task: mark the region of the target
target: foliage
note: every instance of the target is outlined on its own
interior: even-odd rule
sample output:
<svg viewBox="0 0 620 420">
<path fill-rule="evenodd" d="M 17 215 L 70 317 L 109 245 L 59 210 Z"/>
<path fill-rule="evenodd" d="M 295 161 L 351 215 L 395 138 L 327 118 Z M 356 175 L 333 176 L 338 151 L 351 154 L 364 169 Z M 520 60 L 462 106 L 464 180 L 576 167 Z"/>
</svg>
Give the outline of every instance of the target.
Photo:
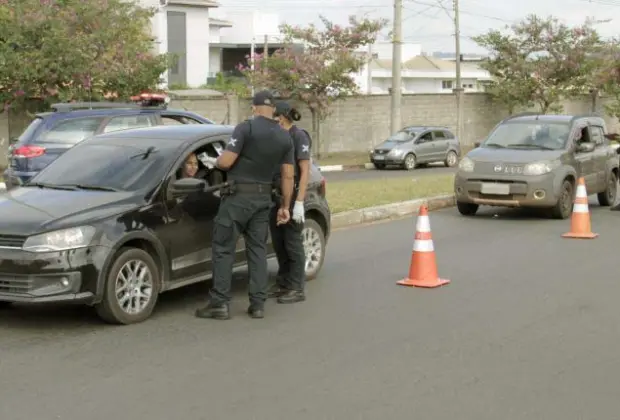
<svg viewBox="0 0 620 420">
<path fill-rule="evenodd" d="M 521 106 L 528 106 L 532 103 L 537 104 L 541 112 L 556 111 L 561 109 L 559 102 L 562 97 L 579 95 L 592 90 L 594 81 L 591 77 L 593 70 L 598 64 L 595 57 L 604 44 L 593 27 L 593 22 L 588 20 L 582 25 L 572 28 L 560 22 L 554 17 L 542 18 L 535 15 L 531 15 L 522 21 L 507 28 L 508 33 L 492 29 L 486 34 L 474 37 L 474 41 L 489 50 L 492 56 L 481 65 L 496 79 L 496 85 L 489 91 L 501 102 L 510 108 Z"/>
<path fill-rule="evenodd" d="M 242 66 L 242 70 L 256 88 L 266 88 L 274 90 L 282 96 L 299 100 L 306 104 L 313 114 L 322 120 L 328 115 L 329 107 L 333 102 L 356 92 L 357 88 L 351 74 L 359 71 L 365 62 L 365 56 L 355 53 L 355 49 L 374 42 L 378 33 L 386 24 L 385 20 L 358 19 L 353 16 L 349 18 L 349 26 L 341 27 L 320 16 L 325 28 L 320 31 L 314 24 L 304 28 L 298 26 L 282 25 L 280 29 L 284 36 L 286 46 L 268 57 L 257 54 L 254 58 L 254 70 Z M 303 52 L 299 51 L 296 45 L 303 44 Z"/>
<path fill-rule="evenodd" d="M 124 99 L 141 91 L 157 88 L 162 73 L 166 70 L 166 57 L 153 54 L 153 40 L 149 32 L 154 11 L 140 7 L 137 3 L 120 0 L 0 0 L 0 105 L 15 106 L 26 98 L 41 98 L 47 103 L 58 101 L 111 98 Z"/>
<path fill-rule="evenodd" d="M 231 76 L 227 76 L 220 72 L 221 73 L 217 73 L 215 82 L 206 85 L 206 88 L 210 88 L 221 92 L 229 94 L 233 94 L 240 97 L 245 97 L 249 96 L 250 92 L 250 88 L 248 86 L 246 81 L 242 78 L 235 77 Z"/>
</svg>

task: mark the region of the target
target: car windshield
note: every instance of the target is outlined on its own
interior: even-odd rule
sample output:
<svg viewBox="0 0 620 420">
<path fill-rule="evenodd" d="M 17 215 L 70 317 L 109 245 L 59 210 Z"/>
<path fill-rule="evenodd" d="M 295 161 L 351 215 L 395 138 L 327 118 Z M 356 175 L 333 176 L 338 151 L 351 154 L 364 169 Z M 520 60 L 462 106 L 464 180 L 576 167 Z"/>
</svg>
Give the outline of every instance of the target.
<svg viewBox="0 0 620 420">
<path fill-rule="evenodd" d="M 482 145 L 482 147 L 492 148 L 495 147 L 500 148 L 558 150 L 564 148 L 568 138 L 570 126 L 567 122 L 527 121 L 509 122 L 502 124 L 496 128 Z"/>
<path fill-rule="evenodd" d="M 415 135 L 415 133 L 408 131 L 399 131 L 388 139 L 389 141 L 400 142 L 404 142 L 413 139 Z"/>
<path fill-rule="evenodd" d="M 46 187 L 72 187 L 96 190 L 113 190 L 134 191 L 148 186 L 155 178 L 159 178 L 165 165 L 165 157 L 155 147 L 137 147 L 114 144 L 91 144 L 83 143 L 69 150 L 63 154 L 30 180 L 28 184 Z"/>
</svg>

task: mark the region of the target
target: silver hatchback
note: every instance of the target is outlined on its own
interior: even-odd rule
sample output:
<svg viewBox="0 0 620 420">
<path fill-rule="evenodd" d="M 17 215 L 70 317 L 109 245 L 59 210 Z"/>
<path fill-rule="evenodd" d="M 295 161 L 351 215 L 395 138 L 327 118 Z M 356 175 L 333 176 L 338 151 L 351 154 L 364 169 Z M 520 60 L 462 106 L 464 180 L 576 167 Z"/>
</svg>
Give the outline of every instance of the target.
<svg viewBox="0 0 620 420">
<path fill-rule="evenodd" d="M 383 169 L 389 165 L 399 166 L 411 171 L 418 166 L 442 161 L 447 167 L 453 167 L 457 165 L 461 150 L 459 141 L 450 129 L 444 127 L 412 126 L 404 128 L 370 151 L 370 162 L 378 169 Z"/>
</svg>

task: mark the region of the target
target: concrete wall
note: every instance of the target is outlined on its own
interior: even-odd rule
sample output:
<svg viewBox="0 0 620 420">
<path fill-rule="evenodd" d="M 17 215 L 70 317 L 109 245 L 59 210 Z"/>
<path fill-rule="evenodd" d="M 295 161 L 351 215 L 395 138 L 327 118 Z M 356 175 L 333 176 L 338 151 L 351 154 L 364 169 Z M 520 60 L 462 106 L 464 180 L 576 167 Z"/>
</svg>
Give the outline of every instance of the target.
<svg viewBox="0 0 620 420">
<path fill-rule="evenodd" d="M 321 126 L 322 152 L 365 151 L 382 141 L 389 135 L 390 115 L 390 97 L 386 95 L 374 95 L 369 97 L 365 96 L 353 97 L 344 101 L 340 101 L 333 105 L 333 112 Z M 455 130 L 456 123 L 455 100 L 451 94 L 414 94 L 403 96 L 402 121 L 404 125 L 422 124 L 447 126 Z M 193 95 L 178 97 L 172 100 L 171 108 L 185 108 L 203 115 L 218 123 L 234 124 L 249 116 L 251 112 L 249 99 L 217 97 L 204 97 Z M 465 127 L 464 135 L 461 140 L 463 144 L 470 145 L 487 135 L 494 125 L 507 115 L 506 111 L 496 106 L 485 93 L 467 93 L 465 97 L 464 121 Z M 25 128 L 30 118 L 26 115 L 11 115 L 0 114 L 0 139 L 7 137 L 7 130 L 11 137 L 16 137 Z M 589 100 L 564 102 L 564 113 L 589 113 L 591 105 Z M 302 119 L 299 124 L 310 131 L 311 125 L 310 112 L 301 105 Z M 606 118 L 609 130 L 617 132 L 620 128 L 616 119 Z M 0 153 L 6 150 L 6 143 L 2 143 Z M 603 109 L 602 103 L 598 103 L 599 112 Z"/>
</svg>

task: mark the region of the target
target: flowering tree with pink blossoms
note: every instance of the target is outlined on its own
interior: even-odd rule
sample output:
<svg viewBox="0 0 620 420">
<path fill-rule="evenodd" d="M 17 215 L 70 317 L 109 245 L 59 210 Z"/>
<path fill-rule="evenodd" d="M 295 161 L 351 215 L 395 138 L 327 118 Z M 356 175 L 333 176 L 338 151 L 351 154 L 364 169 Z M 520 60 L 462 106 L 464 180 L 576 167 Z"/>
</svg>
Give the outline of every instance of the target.
<svg viewBox="0 0 620 420">
<path fill-rule="evenodd" d="M 47 103 L 61 101 L 112 98 L 125 99 L 142 91 L 156 88 L 167 65 L 167 57 L 152 53 L 154 45 L 150 29 L 154 10 L 142 8 L 135 2 L 118 0 L 0 0 L 0 112 L 10 106 L 18 107 L 25 98 L 38 98 Z"/>
<path fill-rule="evenodd" d="M 356 93 L 358 88 L 351 74 L 358 73 L 368 58 L 356 50 L 375 41 L 380 30 L 387 24 L 386 20 L 358 19 L 354 17 L 349 17 L 349 25 L 345 27 L 333 23 L 321 16 L 324 28 L 320 29 L 313 25 L 306 27 L 293 26 L 284 24 L 279 28 L 287 45 L 270 56 L 257 55 L 253 56 L 254 68 L 241 66 L 242 71 L 256 89 L 270 89 L 285 97 L 300 101 L 308 107 L 312 116 L 312 129 L 314 149 L 319 157 L 321 151 L 320 134 L 320 124 L 329 115 L 330 105 L 335 101 Z"/>
</svg>

